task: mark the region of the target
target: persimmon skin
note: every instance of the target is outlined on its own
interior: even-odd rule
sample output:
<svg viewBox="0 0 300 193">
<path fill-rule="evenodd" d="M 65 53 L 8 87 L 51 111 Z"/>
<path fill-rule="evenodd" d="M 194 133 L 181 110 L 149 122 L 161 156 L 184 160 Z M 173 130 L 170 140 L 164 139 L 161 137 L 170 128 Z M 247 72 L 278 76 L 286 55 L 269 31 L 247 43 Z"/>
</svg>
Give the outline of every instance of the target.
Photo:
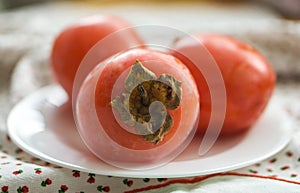
<svg viewBox="0 0 300 193">
<path fill-rule="evenodd" d="M 78 101 L 76 111 L 77 119 L 79 123 L 79 133 L 91 151 L 101 159 L 119 167 L 132 168 L 147 165 L 145 166 L 160 164 L 168 161 L 184 149 L 192 138 L 195 132 L 199 110 L 199 95 L 195 81 L 192 76 L 187 67 L 176 58 L 170 55 L 161 52 L 144 49 L 132 49 L 112 58 L 97 66 L 86 79 L 78 96 Z M 141 135 L 128 132 L 118 123 L 119 115 L 114 116 L 113 109 L 110 103 L 114 97 L 112 97 L 112 92 L 114 85 L 121 74 L 132 67 L 137 59 L 147 68 L 156 74 L 157 77 L 164 73 L 171 75 L 176 79 L 182 82 L 182 97 L 179 108 L 167 111 L 172 117 L 174 122 L 172 128 L 164 137 L 162 141 L 156 144 L 150 141 L 146 141 Z M 124 92 L 126 86 L 122 78 L 121 81 L 124 85 L 120 87 L 118 95 Z M 90 100 L 94 100 L 94 104 L 91 107 Z M 94 106 L 95 110 L 91 110 Z"/>
<path fill-rule="evenodd" d="M 111 95 L 114 84 L 117 79 L 123 71 L 133 65 L 137 59 L 143 64 L 150 68 L 157 76 L 157 77 L 161 74 L 166 73 L 170 74 L 179 79 L 181 79 L 179 75 L 178 70 L 185 71 L 186 77 L 190 74 L 187 68 L 178 60 L 172 56 L 164 54 L 159 52 L 142 49 L 135 49 L 137 50 L 130 51 L 120 57 L 116 60 L 110 61 L 114 64 L 109 64 L 109 67 L 105 68 L 98 80 L 99 83 L 96 88 L 96 93 L 95 102 L 99 119 L 102 124 L 104 128 L 115 128 L 113 129 L 107 129 L 106 131 L 111 138 L 118 143 L 128 148 L 133 149 L 150 149 L 162 145 L 171 138 L 178 128 L 181 117 L 181 107 L 167 112 L 173 117 L 174 123 L 172 128 L 163 141 L 157 144 L 147 141 L 141 136 L 130 133 L 123 129 L 119 125 L 116 121 L 106 121 L 109 120 L 115 120 L 110 103 L 111 99 Z M 160 66 L 150 66 L 143 61 L 151 61 L 153 60 L 158 61 L 165 64 Z M 189 102 L 185 93 L 181 102 L 180 106 L 188 106 L 185 104 Z M 188 78 L 190 78 L 194 81 L 192 75 Z M 175 68 L 170 68 L 173 64 Z M 190 128 L 182 128 L 187 130 Z M 105 82 L 105 84 L 101 83 Z"/>
<path fill-rule="evenodd" d="M 276 80 L 276 76 L 271 66 L 264 56 L 258 51 L 244 42 L 230 36 L 219 34 L 195 34 L 194 38 L 200 42 L 210 53 L 218 66 L 223 77 L 226 93 L 226 106 L 227 104 L 224 123 L 221 132 L 224 135 L 230 135 L 245 131 L 251 127 L 258 119 L 266 107 L 274 89 Z M 180 40 L 178 40 L 173 47 L 175 51 L 171 53 L 187 65 L 196 80 L 201 99 L 200 104 L 200 118 L 198 128 L 198 132 L 202 133 L 206 131 L 211 115 L 211 96 L 205 78 L 200 71 L 195 68 L 194 64 L 185 57 L 179 53 L 182 48 L 180 44 Z M 197 46 L 190 44 L 192 45 L 185 45 L 185 49 L 197 49 Z"/>
<path fill-rule="evenodd" d="M 98 42 L 114 32 L 123 29 L 127 28 L 132 27 L 128 22 L 121 18 L 116 16 L 109 15 L 105 16 L 95 16 L 84 18 L 72 24 L 61 31 L 55 39 L 53 45 L 50 58 L 51 60 L 51 67 L 55 78 L 58 82 L 65 90 L 71 100 L 73 84 L 77 70 L 80 64 L 84 57 L 93 46 Z M 125 33 L 118 35 L 118 42 L 111 42 L 110 49 L 109 49 L 105 55 L 112 56 L 110 55 L 116 54 L 112 48 L 111 45 L 122 48 L 127 48 L 133 42 L 137 44 L 143 44 L 143 41 L 136 32 L 130 29 L 127 31 L 131 33 Z M 107 58 L 101 58 L 102 61 Z"/>
</svg>

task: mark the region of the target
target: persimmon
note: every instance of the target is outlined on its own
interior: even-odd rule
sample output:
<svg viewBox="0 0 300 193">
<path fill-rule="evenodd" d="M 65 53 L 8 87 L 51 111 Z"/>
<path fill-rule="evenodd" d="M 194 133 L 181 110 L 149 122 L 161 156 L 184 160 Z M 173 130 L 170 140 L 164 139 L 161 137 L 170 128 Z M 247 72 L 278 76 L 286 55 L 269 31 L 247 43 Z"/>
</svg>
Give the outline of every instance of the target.
<svg viewBox="0 0 300 193">
<path fill-rule="evenodd" d="M 206 131 L 211 115 L 212 108 L 210 90 L 203 74 L 196 68 L 194 63 L 183 54 L 190 54 L 196 50 L 201 51 L 203 45 L 214 59 L 221 73 L 224 82 L 226 93 L 226 111 L 224 123 L 221 132 L 223 134 L 232 134 L 244 131 L 251 127 L 255 123 L 262 113 L 268 103 L 274 89 L 276 77 L 271 65 L 261 53 L 248 44 L 230 36 L 219 34 L 194 34 L 193 38 L 185 37 L 176 41 L 173 46 L 172 54 L 181 60 L 191 71 L 196 80 L 201 99 L 200 104 L 200 118 L 198 127 L 198 131 L 202 133 Z"/>
<path fill-rule="evenodd" d="M 121 53 L 96 66 L 85 80 L 79 93 L 76 108 L 76 119 L 78 123 L 79 133 L 91 151 L 101 159 L 113 165 L 129 169 L 144 168 L 149 168 L 166 163 L 182 152 L 191 140 L 195 132 L 197 124 L 199 109 L 199 96 L 196 84 L 192 75 L 186 66 L 173 56 L 157 51 L 146 49 L 131 49 L 131 50 Z"/>
<path fill-rule="evenodd" d="M 58 82 L 65 90 L 68 94 L 71 100 L 73 84 L 77 70 L 81 62 L 90 49 L 97 43 L 109 35 L 122 29 L 129 28 L 125 32 L 116 34 L 111 42 L 106 42 L 106 48 L 98 57 L 99 61 L 103 60 L 115 54 L 123 49 L 127 49 L 132 44 L 143 44 L 142 40 L 136 32 L 132 29 L 130 29 L 131 25 L 128 22 L 121 18 L 116 16 L 106 15 L 108 16 L 95 16 L 84 18 L 75 22 L 61 31 L 55 39 L 52 49 L 51 56 L 51 65 L 54 76 Z"/>
</svg>

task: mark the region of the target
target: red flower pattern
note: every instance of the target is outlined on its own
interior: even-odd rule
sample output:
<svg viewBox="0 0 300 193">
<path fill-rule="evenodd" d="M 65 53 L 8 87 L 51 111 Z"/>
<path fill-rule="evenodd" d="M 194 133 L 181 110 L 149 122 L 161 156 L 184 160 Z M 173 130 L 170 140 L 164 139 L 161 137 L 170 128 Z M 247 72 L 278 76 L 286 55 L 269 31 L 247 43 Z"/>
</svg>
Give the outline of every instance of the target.
<svg viewBox="0 0 300 193">
<path fill-rule="evenodd" d="M 9 187 L 7 186 L 2 186 L 1 189 L 1 191 L 6 193 L 7 192 L 8 192 Z"/>
<path fill-rule="evenodd" d="M 89 184 L 95 183 L 95 178 L 94 177 L 90 177 L 87 179 L 87 183 L 91 183 Z"/>
<path fill-rule="evenodd" d="M 34 169 L 36 174 L 41 174 L 42 172 L 41 168 L 36 168 Z"/>
<path fill-rule="evenodd" d="M 46 180 L 42 181 L 41 186 L 46 187 L 44 186 L 51 185 L 52 184 L 52 180 L 48 178 Z"/>
<path fill-rule="evenodd" d="M 29 191 L 29 190 L 28 186 L 22 186 L 24 187 L 19 187 L 17 190 L 18 193 L 28 193 Z"/>
<path fill-rule="evenodd" d="M 68 186 L 64 185 L 61 185 L 60 189 L 65 192 L 66 191 L 68 190 Z"/>
<path fill-rule="evenodd" d="M 99 192 L 109 192 L 110 191 L 110 187 L 108 186 L 98 186 L 97 189 Z"/>
<path fill-rule="evenodd" d="M 94 173 L 90 173 L 88 174 L 89 178 L 87 179 L 87 183 L 93 184 L 94 182 L 95 184 L 95 177 L 94 179 L 95 175 Z"/>
<path fill-rule="evenodd" d="M 21 174 L 22 172 L 23 174 L 23 170 L 15 170 L 17 171 L 13 171 L 12 174 L 17 175 Z"/>
<path fill-rule="evenodd" d="M 80 171 L 75 170 L 71 171 L 73 172 L 73 177 L 77 178 L 80 177 Z"/>
<path fill-rule="evenodd" d="M 29 192 L 29 188 L 26 186 L 24 186 L 21 188 L 22 192 L 23 193 L 28 193 Z"/>
<path fill-rule="evenodd" d="M 133 184 L 133 180 L 130 180 L 126 178 L 123 180 L 123 184 L 128 185 L 126 186 L 131 187 Z"/>
</svg>

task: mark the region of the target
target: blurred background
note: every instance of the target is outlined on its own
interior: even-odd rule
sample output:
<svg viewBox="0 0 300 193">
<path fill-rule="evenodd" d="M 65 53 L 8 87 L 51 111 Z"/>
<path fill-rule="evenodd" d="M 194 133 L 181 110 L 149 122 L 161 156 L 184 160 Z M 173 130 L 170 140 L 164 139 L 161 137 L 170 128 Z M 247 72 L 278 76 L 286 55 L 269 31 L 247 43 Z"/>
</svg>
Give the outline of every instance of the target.
<svg viewBox="0 0 300 193">
<path fill-rule="evenodd" d="M 123 0 L 64 0 L 65 2 L 74 3 L 79 3 L 88 5 L 99 6 L 117 4 L 147 4 L 151 3 L 160 4 L 170 4 L 183 2 L 186 3 L 202 3 L 211 4 L 209 3 L 218 4 L 223 4 L 227 6 L 231 6 L 235 4 L 255 5 L 261 9 L 261 8 L 274 11 L 274 13 L 288 19 L 300 19 L 300 0 L 185 0 L 187 1 L 181 0 Z M 63 2 L 60 0 L 0 0 L 0 7 L 2 10 L 13 9 L 21 7 L 38 3 L 51 2 Z"/>
</svg>

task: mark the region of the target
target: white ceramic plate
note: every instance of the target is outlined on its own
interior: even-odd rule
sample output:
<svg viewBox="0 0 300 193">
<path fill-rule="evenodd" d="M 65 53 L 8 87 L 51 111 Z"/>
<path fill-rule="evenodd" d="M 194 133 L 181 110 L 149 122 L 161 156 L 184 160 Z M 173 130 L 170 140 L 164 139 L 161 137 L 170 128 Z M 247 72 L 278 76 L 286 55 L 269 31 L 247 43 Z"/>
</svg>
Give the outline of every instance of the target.
<svg viewBox="0 0 300 193">
<path fill-rule="evenodd" d="M 164 177 L 183 177 L 210 174 L 232 170 L 253 164 L 272 156 L 286 146 L 292 135 L 292 130 L 291 121 L 287 116 L 285 112 L 280 106 L 280 100 L 277 98 L 273 98 L 264 114 L 253 128 L 244 134 L 229 138 L 220 138 L 206 155 L 199 157 L 197 154 L 200 139 L 195 139 L 181 155 L 171 162 L 161 167 L 155 169 L 139 171 L 127 170 L 122 169 L 111 166 L 103 162 L 90 153 L 83 143 L 75 127 L 73 122 L 66 121 L 66 116 L 60 116 L 65 113 L 58 114 L 57 109 L 66 101 L 66 96 L 59 86 L 51 85 L 40 90 L 24 99 L 12 109 L 8 119 L 8 128 L 11 139 L 21 148 L 34 156 L 54 164 L 68 168 L 97 174 L 117 176 L 142 178 L 147 177 L 151 178 Z M 55 125 L 48 123 L 50 111 L 54 112 L 51 117 L 55 119 Z"/>
</svg>

